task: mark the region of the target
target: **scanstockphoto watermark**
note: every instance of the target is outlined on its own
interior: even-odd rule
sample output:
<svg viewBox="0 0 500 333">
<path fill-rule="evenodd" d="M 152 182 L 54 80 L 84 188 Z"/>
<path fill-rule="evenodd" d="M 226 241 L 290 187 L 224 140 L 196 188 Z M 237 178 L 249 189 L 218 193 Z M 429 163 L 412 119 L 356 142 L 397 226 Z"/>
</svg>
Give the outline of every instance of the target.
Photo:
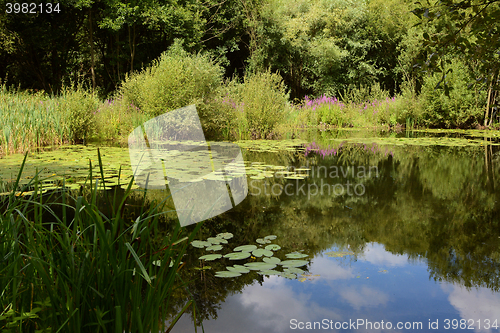
<svg viewBox="0 0 500 333">
<path fill-rule="evenodd" d="M 311 197 L 328 195 L 329 196 L 360 196 L 364 195 L 366 191 L 365 186 L 362 182 L 357 182 L 345 178 L 349 176 L 360 181 L 360 179 L 374 176 L 378 177 L 378 170 L 377 166 L 366 168 L 362 166 L 357 167 L 353 166 L 344 167 L 340 166 L 332 166 L 328 168 L 324 166 L 308 168 L 304 167 L 296 169 L 302 172 L 307 170 L 307 176 L 320 177 L 319 181 L 309 182 L 307 183 L 302 180 L 297 179 L 293 182 L 288 182 L 286 185 L 279 183 L 270 184 L 266 179 L 263 183 L 259 180 L 251 180 L 249 186 L 249 194 L 255 196 L 279 196 L 283 195 L 292 196 L 307 196 L 309 200 Z M 283 173 L 277 173 L 277 178 L 283 177 Z M 331 180 L 327 182 L 327 179 L 338 179 L 332 184 Z"/>
<path fill-rule="evenodd" d="M 290 167 L 287 170 L 287 171 L 304 173 L 311 177 L 324 178 L 335 179 L 346 178 L 348 177 L 361 179 L 364 178 L 369 178 L 373 176 L 378 177 L 379 175 L 378 166 L 369 166 L 367 167 L 362 165 L 358 166 L 352 165 L 344 166 L 332 165 L 328 167 L 326 166 L 310 166 L 307 162 L 306 166 L 301 166 L 300 168 Z M 284 177 L 284 174 L 277 173 L 277 177 Z"/>
<path fill-rule="evenodd" d="M 279 196 L 283 194 L 289 196 L 300 195 L 307 196 L 309 200 L 312 197 L 320 195 L 339 196 L 345 195 L 352 196 L 360 196 L 364 195 L 366 190 L 364 184 L 360 183 L 353 183 L 348 180 L 344 183 L 331 184 L 327 183 L 322 179 L 320 179 L 320 184 L 312 183 L 307 184 L 305 183 L 300 184 L 298 180 L 295 182 L 289 183 L 285 185 L 277 183 L 270 185 L 266 180 L 263 187 L 261 182 L 258 187 L 255 180 L 250 181 L 250 185 L 249 194 L 253 196 L 258 196 L 262 195 L 271 196 Z"/>
<path fill-rule="evenodd" d="M 410 330 L 415 331 L 424 329 L 424 323 L 419 321 L 411 322 L 395 322 L 380 320 L 382 321 L 371 321 L 367 319 L 360 319 L 345 321 L 336 321 L 328 319 L 324 319 L 321 321 L 299 321 L 296 319 L 290 319 L 290 329 L 295 330 L 317 330 L 319 329 L 326 330 L 390 330 L 394 329 L 401 330 Z M 432 323 L 429 319 L 429 329 L 433 329 L 437 323 Z"/>
</svg>

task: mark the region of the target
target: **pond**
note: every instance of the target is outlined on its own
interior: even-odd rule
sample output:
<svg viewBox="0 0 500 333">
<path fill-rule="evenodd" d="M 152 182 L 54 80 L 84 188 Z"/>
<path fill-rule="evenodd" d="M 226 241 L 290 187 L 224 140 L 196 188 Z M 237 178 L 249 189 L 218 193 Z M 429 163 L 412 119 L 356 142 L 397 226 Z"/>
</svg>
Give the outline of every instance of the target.
<svg viewBox="0 0 500 333">
<path fill-rule="evenodd" d="M 394 133 L 347 130 L 343 131 L 313 131 L 290 134 L 289 140 L 237 142 L 242 150 L 248 185 L 247 197 L 233 208 L 205 222 L 185 257 L 179 273 L 186 286 L 175 291 L 170 302 L 172 314 L 166 321 L 172 321 L 192 296 L 196 302 L 196 312 L 189 308 L 174 327 L 173 332 L 194 332 L 202 324 L 205 332 L 271 332 L 320 331 L 364 332 L 381 331 L 455 331 L 500 332 L 500 191 L 500 144 L 496 131 L 421 131 Z M 25 179 L 43 163 L 43 174 L 59 181 L 63 178 L 78 189 L 88 164 L 89 147 L 67 147 L 54 156 L 49 152 L 33 155 L 27 166 Z M 116 186 L 117 181 L 131 179 L 127 149 L 103 148 L 102 152 L 108 186 Z M 11 180 L 20 157 L 3 159 L 0 175 Z M 167 195 L 166 191 L 154 190 L 148 194 L 155 198 Z M 128 206 L 141 209 L 139 199 Z M 115 171 L 121 165 L 124 169 L 119 178 Z M 73 178 L 62 174 L 72 172 Z"/>
<path fill-rule="evenodd" d="M 197 321 L 203 320 L 204 332 L 225 332 L 364 331 L 427 331 L 443 332 L 459 330 L 482 332 L 498 332 L 500 327 L 500 227 L 499 193 L 500 157 L 496 133 L 460 132 L 417 132 L 400 134 L 324 131 L 301 135 L 305 142 L 301 149 L 291 150 L 280 149 L 271 142 L 246 142 L 242 144 L 248 169 L 261 168 L 263 177 L 248 177 L 249 194 L 242 203 L 213 221 L 206 222 L 198 240 L 203 241 L 227 231 L 235 236 L 213 249 L 196 244 L 186 258 L 185 281 L 189 281 L 189 291 L 197 301 Z M 305 260 L 305 264 L 286 266 L 278 264 L 269 271 L 252 270 L 235 277 L 218 277 L 221 271 L 234 272 L 255 262 L 269 262 L 269 258 Z M 280 249 L 266 256 L 252 253 L 237 260 L 226 257 L 210 260 L 197 259 L 208 254 L 245 252 L 234 248 L 244 244 L 266 249 L 268 244 L 277 244 Z M 193 313 L 185 313 L 172 332 L 194 332 Z M 303 179 L 286 179 L 280 172 L 279 165 L 304 175 Z M 180 294 L 177 309 L 181 308 L 186 296 Z M 266 236 L 271 236 L 270 242 L 262 242 Z M 293 257 L 293 253 L 302 255 L 300 259 Z"/>
</svg>

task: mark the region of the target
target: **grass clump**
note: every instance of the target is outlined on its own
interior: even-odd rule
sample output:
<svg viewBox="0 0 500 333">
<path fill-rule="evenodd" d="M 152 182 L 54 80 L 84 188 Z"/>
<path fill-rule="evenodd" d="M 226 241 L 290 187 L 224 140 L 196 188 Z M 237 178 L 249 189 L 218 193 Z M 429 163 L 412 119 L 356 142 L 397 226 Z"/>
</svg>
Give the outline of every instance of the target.
<svg viewBox="0 0 500 333">
<path fill-rule="evenodd" d="M 95 117 L 96 122 L 95 132 L 92 138 L 100 142 L 116 142 L 124 144 L 127 143 L 128 136 L 134 129 L 150 119 L 151 119 L 148 115 L 133 104 L 124 103 L 122 98 L 110 98 L 99 104 Z"/>
<path fill-rule="evenodd" d="M 71 142 L 75 143 L 87 141 L 96 135 L 96 112 L 99 106 L 99 101 L 96 95 L 80 85 L 67 87 L 63 87 L 61 94 L 54 96 L 49 96 L 42 91 L 33 93 L 28 91 L 10 90 L 4 84 L 0 88 L 0 155 L 15 153 L 23 153 L 33 148 L 50 145 L 59 145 Z"/>
<path fill-rule="evenodd" d="M 155 236 L 158 231 L 163 202 L 153 204 L 133 221 L 126 221 L 122 213 L 125 199 L 130 192 L 131 182 L 124 198 L 119 202 L 109 202 L 109 207 L 117 207 L 107 216 L 97 208 L 97 183 L 88 197 L 74 194 L 63 189 L 54 197 L 47 199 L 58 204 L 45 204 L 41 193 L 35 190 L 35 194 L 23 196 L 25 189 L 40 182 L 37 177 L 23 188 L 18 188 L 21 171 L 10 195 L 0 197 L 2 212 L 0 216 L 0 331 L 6 332 L 164 332 L 167 328 L 164 323 L 169 297 L 178 285 L 177 270 L 188 243 L 194 236 L 200 225 L 187 237 L 183 237 L 183 230 L 179 225 L 158 241 Z M 180 314 L 193 304 L 190 300 Z M 56 208 L 61 214 L 55 214 Z"/>
</svg>

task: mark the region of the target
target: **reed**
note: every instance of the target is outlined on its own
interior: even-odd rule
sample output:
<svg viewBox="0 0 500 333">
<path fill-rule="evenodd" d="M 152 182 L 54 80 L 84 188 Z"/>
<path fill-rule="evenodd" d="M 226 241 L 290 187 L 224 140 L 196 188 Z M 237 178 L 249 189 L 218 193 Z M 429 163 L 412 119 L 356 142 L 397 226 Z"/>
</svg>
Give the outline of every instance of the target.
<svg viewBox="0 0 500 333">
<path fill-rule="evenodd" d="M 59 107 L 60 98 L 48 98 L 44 93 L 32 93 L 14 90 L 8 90 L 5 85 L 0 85 L 0 155 L 15 153 L 23 153 L 35 147 L 50 145 L 68 143 L 71 139 L 71 134 L 66 124 L 66 116 L 63 108 Z"/>
<path fill-rule="evenodd" d="M 94 181 L 89 196 L 63 189 L 52 193 L 50 198 L 44 197 L 38 187 L 40 180 L 37 176 L 27 185 L 19 187 L 20 172 L 9 195 L 0 198 L 0 331 L 9 332 L 167 332 L 172 327 L 166 327 L 165 320 L 170 295 L 182 285 L 177 278 L 180 263 L 188 245 L 199 229 L 200 224 L 187 236 L 179 224 L 160 240 L 155 237 L 165 201 L 154 202 L 133 221 L 126 221 L 121 212 L 132 185 L 132 180 L 123 199 L 119 203 L 114 196 L 110 206 L 115 208 L 107 216 L 97 208 L 97 193 L 98 183 L 90 168 L 89 181 Z M 35 194 L 23 195 L 31 186 L 35 186 Z M 55 207 L 59 207 L 63 214 L 55 214 Z M 99 154 L 100 172 L 104 178 Z M 187 306 L 194 306 L 190 300 Z"/>
</svg>

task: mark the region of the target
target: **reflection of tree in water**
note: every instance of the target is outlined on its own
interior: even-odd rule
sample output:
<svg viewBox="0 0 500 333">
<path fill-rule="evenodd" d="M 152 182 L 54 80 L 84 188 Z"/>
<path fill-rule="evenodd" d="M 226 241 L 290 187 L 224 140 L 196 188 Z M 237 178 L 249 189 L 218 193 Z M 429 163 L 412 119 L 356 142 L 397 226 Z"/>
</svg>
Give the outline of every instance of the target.
<svg viewBox="0 0 500 333">
<path fill-rule="evenodd" d="M 359 179 L 350 175 L 336 179 L 322 179 L 334 183 L 349 180 L 362 183 L 367 190 L 363 196 L 325 195 L 308 198 L 306 194 L 248 196 L 244 202 L 229 212 L 207 222 L 197 239 L 203 239 L 224 231 L 232 232 L 235 236 L 230 242 L 235 245 L 254 244 L 256 238 L 271 234 L 279 236 L 276 241 L 286 253 L 297 250 L 304 250 L 312 257 L 334 246 L 351 250 L 356 254 L 361 253 L 367 244 L 373 242 L 383 244 L 385 249 L 394 254 L 408 255 L 410 261 L 426 260 L 431 277 L 437 280 L 460 284 L 466 287 L 486 287 L 497 292 L 500 285 L 499 217 L 500 213 L 500 195 L 494 191 L 500 170 L 498 147 L 423 147 L 407 146 L 393 148 L 394 156 L 367 152 L 357 148 L 346 149 L 335 156 L 326 157 L 309 155 L 309 165 L 323 166 L 372 165 L 378 166 L 378 175 Z M 180 272 L 184 281 L 189 281 L 189 288 L 197 300 L 199 319 L 216 318 L 219 305 L 230 295 L 257 281 L 262 282 L 263 278 L 254 272 L 230 279 L 214 278 L 214 272 L 225 269 L 226 265 L 219 262 L 206 262 L 213 268 L 203 273 L 188 267 L 199 267 L 199 257 L 207 251 L 194 248 L 186 258 L 187 266 Z M 301 167 L 305 162 L 289 154 L 285 158 L 277 154 L 247 155 L 248 160 L 265 162 L 267 164 L 282 165 L 285 160 L 292 166 Z M 320 177 L 312 175 L 302 182 L 309 184 L 320 181 Z M 186 297 L 173 301 L 183 305 Z M 283 180 L 269 179 L 277 183 Z"/>
</svg>

